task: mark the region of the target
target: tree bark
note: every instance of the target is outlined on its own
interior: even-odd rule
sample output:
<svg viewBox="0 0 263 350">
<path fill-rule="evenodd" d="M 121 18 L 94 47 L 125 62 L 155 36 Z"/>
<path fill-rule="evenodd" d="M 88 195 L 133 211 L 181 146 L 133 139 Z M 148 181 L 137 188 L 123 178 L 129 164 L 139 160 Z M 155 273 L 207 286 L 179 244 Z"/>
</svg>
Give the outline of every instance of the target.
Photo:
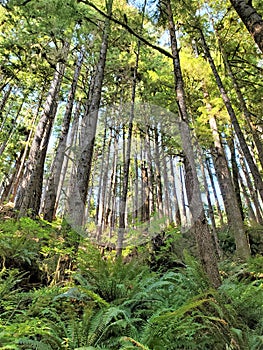
<svg viewBox="0 0 263 350">
<path fill-rule="evenodd" d="M 56 217 L 61 198 L 63 191 L 65 195 L 62 204 L 61 202 L 63 208 L 61 211 L 61 217 L 63 217 L 65 210 L 66 198 L 67 188 L 65 182 L 65 180 L 68 180 L 66 176 L 69 169 L 71 169 L 70 167 L 70 162 L 72 155 L 74 158 L 74 148 L 76 147 L 79 128 L 79 123 L 80 115 L 82 107 L 82 103 L 81 99 L 77 102 L 76 106 L 71 127 L 71 131 L 69 136 L 68 139 L 67 147 L 60 176 L 55 205 L 54 212 L 54 217 L 55 215 Z M 63 186 L 66 187 L 64 190 Z"/>
<path fill-rule="evenodd" d="M 160 150 L 159 133 L 157 127 L 157 125 L 154 129 L 154 139 L 155 143 L 154 154 L 155 172 L 156 192 L 156 207 L 157 213 L 159 217 L 163 217 L 164 212 L 163 211 L 163 187 L 161 175 L 161 171 Z"/>
<path fill-rule="evenodd" d="M 39 121 L 31 147 L 23 179 L 19 189 L 15 203 L 15 209 L 19 211 L 19 216 L 23 216 L 28 214 L 32 217 L 37 217 L 40 207 L 44 167 L 44 163 L 48 144 L 57 108 L 57 98 L 64 73 L 65 65 L 61 63 L 57 63 L 54 75 L 47 97 L 42 115 Z"/>
<path fill-rule="evenodd" d="M 173 59 L 175 86 L 180 120 L 180 128 L 182 144 L 183 149 L 188 159 L 190 167 L 187 170 L 190 174 L 189 178 L 192 179 L 188 193 L 189 208 L 194 220 L 193 225 L 193 230 L 198 250 L 199 257 L 203 267 L 212 285 L 216 288 L 220 286 L 221 282 L 217 262 L 216 254 L 211 233 L 208 226 L 203 207 L 195 162 L 195 157 L 191 140 L 190 128 L 188 124 L 188 115 L 184 87 L 184 83 L 181 68 L 179 52 L 176 36 L 175 26 L 173 16 L 170 0 L 165 1 L 167 11 L 169 30 L 171 42 L 171 47 Z"/>
<path fill-rule="evenodd" d="M 178 197 L 176 189 L 175 175 L 174 168 L 173 158 L 174 157 L 170 156 L 170 162 L 171 178 L 173 195 L 172 196 L 172 201 L 171 201 L 174 208 L 173 213 L 173 220 L 176 225 L 180 226 L 181 224 L 181 218 L 178 201 Z"/>
<path fill-rule="evenodd" d="M 12 118 L 11 124 L 12 125 L 8 126 L 8 130 L 6 130 L 7 133 L 6 138 L 3 142 L 0 147 L 0 157 L 1 157 L 5 150 L 7 146 L 9 141 L 12 137 L 16 129 L 16 127 L 17 121 L 20 115 L 20 113 L 23 107 L 24 103 L 26 99 L 26 96 L 25 96 L 22 101 L 16 114 L 16 116 L 13 120 Z"/>
<path fill-rule="evenodd" d="M 40 109 L 42 105 L 43 100 L 46 87 L 46 81 L 43 86 L 42 90 L 39 96 L 36 112 L 34 114 L 31 125 L 30 126 L 30 130 L 23 153 L 23 154 L 19 168 L 16 176 L 15 181 L 12 187 L 10 197 L 10 201 L 14 202 L 15 198 L 16 198 L 20 183 L 21 183 L 23 174 L 25 167 L 25 163 L 29 153 L 29 149 L 33 136 L 33 132 L 35 127 L 35 123 L 38 117 Z"/>
<path fill-rule="evenodd" d="M 217 232 L 216 224 L 213 207 L 212 204 L 211 195 L 208 184 L 207 177 L 203 160 L 203 156 L 201 147 L 197 144 L 198 150 L 198 157 L 202 174 L 205 191 L 207 200 L 208 208 L 207 215 L 210 220 L 211 224 L 214 242 L 216 249 L 218 259 L 222 257 L 222 253 L 220 248 L 219 243 Z"/>
<path fill-rule="evenodd" d="M 101 169 L 99 179 L 98 188 L 97 201 L 95 217 L 95 224 L 99 226 L 103 225 L 102 224 L 102 210 L 101 210 L 103 202 L 102 195 L 102 189 L 104 174 L 104 166 L 106 153 L 106 149 L 107 129 L 108 126 L 107 123 L 107 118 L 105 118 L 104 132 L 103 139 L 103 143 L 101 152 L 102 154 L 101 165 Z"/>
<path fill-rule="evenodd" d="M 107 208 L 104 221 L 106 226 L 109 226 L 111 222 L 111 216 L 113 215 L 113 211 L 115 206 L 116 194 L 116 175 L 117 169 L 118 149 L 118 135 L 115 129 L 115 134 L 113 137 L 114 142 L 112 158 L 111 174 L 110 179 L 109 188 L 107 198 L 107 204 L 106 206 Z"/>
<path fill-rule="evenodd" d="M 241 129 L 234 110 L 228 95 L 225 89 L 222 81 L 217 70 L 204 36 L 202 31 L 199 27 L 198 29 L 200 33 L 205 55 L 210 65 L 211 69 L 213 73 L 224 103 L 228 113 L 241 147 L 250 169 L 253 177 L 256 189 L 258 190 L 262 200 L 263 200 L 263 183 L 262 178 L 257 166 L 254 162 L 254 160 L 251 154 L 247 144 L 243 133 Z"/>
<path fill-rule="evenodd" d="M 73 79 L 68 96 L 67 102 L 66 109 L 62 123 L 61 132 L 59 138 L 59 140 L 54 159 L 53 160 L 48 180 L 47 189 L 45 196 L 44 202 L 43 213 L 44 219 L 50 222 L 54 219 L 55 215 L 55 208 L 60 179 L 60 177 L 66 150 L 68 134 L 70 126 L 72 112 L 75 95 L 77 87 L 78 80 L 80 73 L 85 53 L 81 52 L 77 61 L 74 74 Z"/>
<path fill-rule="evenodd" d="M 186 201 L 185 185 L 184 166 L 182 161 L 179 166 L 179 186 L 181 198 L 181 223 L 182 227 L 185 227 L 187 223 L 187 216 L 186 209 L 187 203 L 186 205 L 187 199 Z"/>
<path fill-rule="evenodd" d="M 213 194 L 215 199 L 216 209 L 217 207 L 217 213 L 219 217 L 221 227 L 225 226 L 224 225 L 224 220 L 221 208 L 219 202 L 218 194 L 219 196 L 219 194 L 216 188 L 215 182 L 214 180 L 214 176 L 211 169 L 211 163 L 209 158 L 206 158 L 206 166 L 208 173 L 211 185 L 213 190 Z M 213 159 L 211 159 L 211 160 L 214 165 Z"/>
<path fill-rule="evenodd" d="M 252 224 L 255 223 L 259 223 L 259 221 L 256 215 L 252 206 L 252 202 L 250 197 L 248 193 L 247 187 L 245 186 L 244 181 L 240 173 L 238 174 L 239 178 L 238 178 L 240 182 L 243 194 L 244 197 L 247 205 L 248 211 L 248 218 L 251 222 L 252 220 Z"/>
<path fill-rule="evenodd" d="M 236 93 L 239 102 L 239 106 L 245 117 L 248 124 L 249 129 L 252 135 L 257 150 L 258 156 L 259 161 L 261 165 L 262 170 L 263 168 L 263 146 L 255 126 L 252 120 L 252 116 L 247 106 L 245 99 L 234 74 L 226 53 L 220 39 L 218 37 L 219 45 L 223 58 L 225 67 L 230 77 Z"/>
<path fill-rule="evenodd" d="M 151 137 L 150 128 L 151 127 L 147 126 L 145 132 L 145 143 L 146 155 L 149 172 L 149 178 L 148 176 L 149 184 L 149 211 L 150 215 L 155 211 L 156 207 L 154 191 L 155 184 L 154 175 L 153 160 L 151 144 Z"/>
<path fill-rule="evenodd" d="M 69 222 L 76 227 L 82 227 L 85 216 L 85 208 L 91 171 L 92 165 L 92 161 L 98 117 L 102 91 L 102 87 L 108 47 L 108 41 L 110 30 L 110 20 L 107 19 L 105 23 L 98 62 L 96 67 L 96 71 L 91 83 L 92 84 L 91 97 L 84 116 L 82 128 L 83 133 L 81 137 L 80 154 L 77 160 L 76 171 L 76 175 L 71 184 L 71 188 L 68 200 L 67 209 L 67 214 Z M 108 9 L 108 14 L 111 15 L 112 7 L 112 0 L 111 0 L 105 2 Z"/>
<path fill-rule="evenodd" d="M 236 146 L 234 140 L 234 133 L 231 138 L 228 141 L 228 143 L 231 155 L 231 160 L 232 176 L 233 188 L 236 195 L 237 201 L 240 211 L 243 222 L 245 217 L 244 214 L 242 202 L 240 191 L 239 180 L 238 182 L 239 176 L 239 170 L 237 165 L 236 152 Z"/>
<path fill-rule="evenodd" d="M 165 155 L 164 149 L 165 149 L 164 141 L 163 140 L 163 135 L 161 138 L 161 161 L 163 172 L 163 178 L 164 198 L 164 214 L 166 218 L 166 221 L 168 225 L 172 223 L 172 213 L 171 208 L 170 185 L 168 177 L 168 172 L 167 163 L 168 159 Z"/>
<path fill-rule="evenodd" d="M 224 203 L 226 211 L 227 218 L 230 230 L 234 237 L 236 246 L 236 253 L 238 257 L 247 260 L 250 256 L 250 249 L 248 239 L 244 225 L 243 221 L 242 212 L 240 208 L 233 183 L 225 154 L 224 148 L 223 148 L 215 117 L 211 114 L 209 119 L 210 127 L 212 132 L 214 143 L 214 147 L 212 153 L 214 160 L 215 169 L 220 188 Z M 206 103 L 207 108 L 211 113 L 212 107 L 208 101 Z M 204 95 L 207 100 L 208 93 L 204 91 Z"/>
<path fill-rule="evenodd" d="M 252 36 L 255 42 L 263 54 L 263 21 L 262 17 L 256 10 L 252 5 L 252 1 L 242 0 L 230 0 L 231 3 L 237 13 L 245 25 L 247 29 Z"/>
<path fill-rule="evenodd" d="M 0 103 L 0 120 L 1 124 L 0 131 L 2 131 L 4 124 L 3 112 L 6 104 L 13 88 L 12 84 L 11 86 L 10 84 L 5 92 L 3 97 Z"/>
<path fill-rule="evenodd" d="M 139 62 L 140 56 L 140 51 L 141 43 L 142 42 L 138 41 L 137 46 L 136 58 L 134 70 L 133 75 L 132 89 L 131 102 L 131 106 L 128 125 L 128 129 L 127 148 L 125 155 L 124 167 L 123 176 L 123 183 L 120 201 L 119 226 L 116 251 L 117 256 L 121 256 L 122 252 L 126 225 L 125 221 L 127 206 L 127 198 L 129 178 L 130 163 L 132 138 L 133 125 L 135 104 L 136 91 L 137 83 Z M 146 0 L 145 0 L 144 5 L 142 12 L 142 17 L 140 29 L 143 29 L 144 16 L 146 5 Z"/>
<path fill-rule="evenodd" d="M 134 225 L 135 225 L 139 217 L 138 216 L 139 198 L 139 170 L 138 151 L 138 143 L 136 138 L 135 142 L 136 142 L 135 146 L 134 165 L 134 172 L 135 176 L 134 183 L 134 190 L 133 209 L 133 221 Z"/>
<path fill-rule="evenodd" d="M 261 225 L 263 225 L 262 212 L 261 206 L 259 201 L 257 192 L 255 192 L 253 185 L 253 184 L 250 177 L 249 170 L 247 169 L 247 165 L 242 158 L 243 158 L 243 155 L 240 149 L 239 151 L 241 155 L 240 159 L 241 167 L 245 176 L 247 188 L 248 188 L 255 208 L 258 221 Z"/>
<path fill-rule="evenodd" d="M 107 190 L 109 186 L 108 181 L 109 170 L 110 162 L 111 148 L 113 137 L 113 130 L 114 129 L 110 128 L 110 133 L 109 138 L 107 144 L 107 153 L 106 162 L 103 161 L 102 165 L 103 169 L 101 172 L 103 174 L 101 196 L 99 205 L 100 207 L 100 215 L 98 223 L 97 241 L 98 240 L 99 242 L 103 233 L 103 230 L 105 226 L 105 219 L 107 208 Z"/>
<path fill-rule="evenodd" d="M 133 86 L 130 116 L 129 120 L 128 129 L 127 147 L 124 160 L 123 179 L 121 195 L 120 201 L 119 224 L 117 244 L 116 252 L 117 256 L 121 256 L 122 254 L 123 245 L 125 232 L 126 222 L 125 217 L 126 219 L 127 198 L 129 179 L 130 161 L 131 153 L 132 135 L 133 125 L 135 101 L 136 80 L 137 78 L 137 69 L 135 69 L 134 76 L 134 81 Z M 137 60 L 139 56 L 137 52 Z"/>
</svg>

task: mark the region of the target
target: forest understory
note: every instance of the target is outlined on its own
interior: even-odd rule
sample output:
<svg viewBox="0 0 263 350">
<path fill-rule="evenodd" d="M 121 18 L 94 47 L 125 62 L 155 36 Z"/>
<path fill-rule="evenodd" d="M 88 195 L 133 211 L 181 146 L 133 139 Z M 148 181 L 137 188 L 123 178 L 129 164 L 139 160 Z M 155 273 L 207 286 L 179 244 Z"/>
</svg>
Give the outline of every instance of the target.
<svg viewBox="0 0 263 350">
<path fill-rule="evenodd" d="M 99 349 L 190 350 L 263 350 L 263 84 L 263 21 L 262 0 L 2 0 L 0 4 L 0 348 L 19 350 Z"/>
<path fill-rule="evenodd" d="M 251 349 L 259 350 L 263 348 L 263 308 L 262 239 L 262 227 L 250 231 L 253 252 L 253 256 L 245 263 L 234 257 L 234 241 L 225 231 L 220 233 L 223 255 L 219 263 L 219 268 L 222 285 L 217 289 L 212 287 L 194 253 L 194 248 L 189 241 L 181 235 L 178 229 L 171 228 L 143 246 L 137 248 L 135 255 L 133 246 L 126 248 L 122 258 L 116 256 L 116 251 L 101 251 L 100 247 L 83 238 L 79 242 L 79 248 L 77 253 L 68 242 L 74 242 L 78 233 L 69 230 L 67 224 L 57 223 L 49 224 L 42 220 L 34 220 L 27 218 L 16 220 L 2 216 L 0 223 L 0 254 L 1 258 L 0 287 L 0 345 L 2 349 L 147 349 L 157 350 L 188 349 Z"/>
</svg>

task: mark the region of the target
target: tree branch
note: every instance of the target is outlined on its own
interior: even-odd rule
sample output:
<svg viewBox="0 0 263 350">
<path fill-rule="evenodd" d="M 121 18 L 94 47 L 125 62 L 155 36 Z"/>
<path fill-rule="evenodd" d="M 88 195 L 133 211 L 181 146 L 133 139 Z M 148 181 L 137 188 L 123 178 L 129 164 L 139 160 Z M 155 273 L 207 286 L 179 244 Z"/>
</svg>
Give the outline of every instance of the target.
<svg viewBox="0 0 263 350">
<path fill-rule="evenodd" d="M 162 48 L 158 46 L 153 44 L 143 37 L 137 33 L 127 24 L 122 22 L 101 10 L 95 5 L 91 2 L 87 0 L 78 0 L 79 3 L 83 3 L 93 8 L 94 9 L 103 16 L 108 19 L 121 26 L 138 39 L 142 42 L 148 46 L 164 55 L 169 58 L 172 58 L 173 60 L 173 55 L 169 52 Z"/>
<path fill-rule="evenodd" d="M 28 3 L 32 1 L 33 0 L 26 0 L 20 5 L 23 6 L 24 6 Z"/>
</svg>

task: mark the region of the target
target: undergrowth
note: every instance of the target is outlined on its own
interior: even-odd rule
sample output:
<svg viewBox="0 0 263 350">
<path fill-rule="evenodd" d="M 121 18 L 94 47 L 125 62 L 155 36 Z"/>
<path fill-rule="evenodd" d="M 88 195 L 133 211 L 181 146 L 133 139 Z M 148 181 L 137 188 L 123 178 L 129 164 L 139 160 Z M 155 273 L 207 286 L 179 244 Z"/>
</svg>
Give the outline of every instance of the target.
<svg viewBox="0 0 263 350">
<path fill-rule="evenodd" d="M 263 350 L 263 292 L 262 275 L 263 257 L 258 255 L 244 265 L 230 260 L 221 262 L 222 285 L 217 291 L 211 288 L 198 262 L 185 252 L 181 267 L 157 271 L 152 271 L 149 264 L 137 257 L 128 263 L 109 257 L 102 259 L 98 249 L 82 239 L 78 253 L 74 255 L 74 268 L 59 279 L 57 274 L 63 257 L 72 255 L 72 251 L 63 243 L 63 235 L 60 230 L 41 221 L 37 222 L 24 218 L 18 222 L 8 221 L 0 223 L 1 259 L 0 286 L 0 349 L 34 349 L 45 350 L 74 349 L 83 350 L 102 349 L 125 350 L 133 349 L 156 350 L 185 350 L 189 349 L 238 350 Z M 31 269 L 38 272 L 37 284 L 33 282 L 34 275 Z"/>
</svg>

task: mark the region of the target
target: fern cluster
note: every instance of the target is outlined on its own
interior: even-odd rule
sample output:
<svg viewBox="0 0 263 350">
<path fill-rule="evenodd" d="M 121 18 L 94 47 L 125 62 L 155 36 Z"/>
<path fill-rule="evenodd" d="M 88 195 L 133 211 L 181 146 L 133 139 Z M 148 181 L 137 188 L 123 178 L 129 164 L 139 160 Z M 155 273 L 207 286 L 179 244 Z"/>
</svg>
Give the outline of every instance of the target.
<svg viewBox="0 0 263 350">
<path fill-rule="evenodd" d="M 61 350 L 65 349 L 88 350 L 97 349 L 128 350 L 132 349 L 155 350 L 190 350 L 194 349 L 237 350 L 263 350 L 263 321 L 262 256 L 256 257 L 246 264 L 241 265 L 232 261 L 226 261 L 221 264 L 222 285 L 217 291 L 211 288 L 198 262 L 189 255 L 184 254 L 184 266 L 169 271 L 154 272 L 144 263 L 137 258 L 129 263 L 124 263 L 119 259 L 102 259 L 97 248 L 82 240 L 75 262 L 76 266 L 69 279 L 56 283 L 51 278 L 48 284 L 35 287 L 25 288 L 25 284 L 27 272 L 18 268 L 4 265 L 4 254 L 2 249 L 2 271 L 0 275 L 0 349 L 48 349 Z M 57 256 L 69 253 L 62 250 L 60 243 L 50 242 L 50 238 L 54 233 L 49 227 L 44 239 L 36 242 L 40 252 L 48 251 L 46 256 L 42 256 L 39 266 L 56 251 Z M 10 240 L 10 247 L 16 247 L 17 227 L 11 233 L 6 233 Z M 35 229 L 29 221 L 21 231 L 26 230 L 30 240 Z M 56 264 L 52 263 L 48 266 L 50 277 L 56 271 Z M 33 255 L 40 259 L 32 243 Z"/>
</svg>

